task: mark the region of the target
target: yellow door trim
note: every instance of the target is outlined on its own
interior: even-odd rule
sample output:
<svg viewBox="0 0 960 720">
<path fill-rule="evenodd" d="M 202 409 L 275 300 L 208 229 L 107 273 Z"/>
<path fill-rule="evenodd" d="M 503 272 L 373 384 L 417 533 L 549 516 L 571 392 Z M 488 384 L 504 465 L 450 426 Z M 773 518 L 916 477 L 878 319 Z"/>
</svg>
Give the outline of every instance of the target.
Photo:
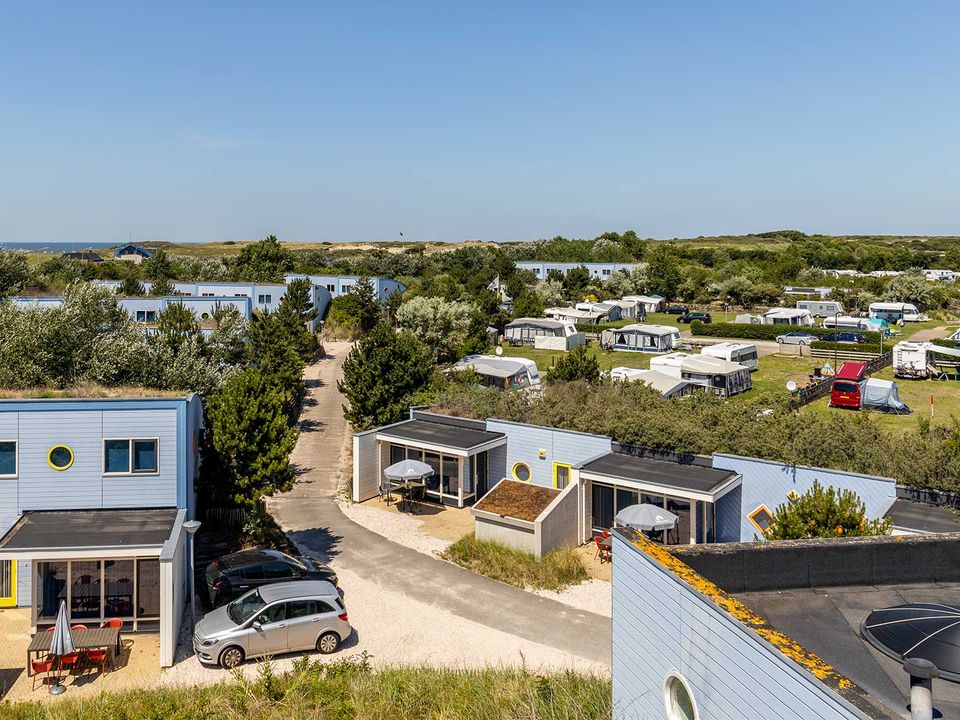
<svg viewBox="0 0 960 720">
<path fill-rule="evenodd" d="M 568 471 L 567 478 L 569 484 L 570 476 L 570 470 L 572 470 L 572 464 L 554 462 L 553 467 L 553 487 L 558 489 L 558 468 L 566 468 Z"/>
<path fill-rule="evenodd" d="M 2 562 L 10 562 L 10 595 L 6 597 L 0 596 L 0 607 L 16 607 L 17 583 L 17 561 L 11 560 Z"/>
</svg>

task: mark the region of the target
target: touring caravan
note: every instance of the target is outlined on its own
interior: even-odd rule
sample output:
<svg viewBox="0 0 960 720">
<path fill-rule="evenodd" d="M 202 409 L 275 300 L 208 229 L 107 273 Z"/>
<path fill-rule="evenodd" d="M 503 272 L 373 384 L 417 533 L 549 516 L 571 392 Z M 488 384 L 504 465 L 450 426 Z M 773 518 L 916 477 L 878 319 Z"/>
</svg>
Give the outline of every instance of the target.
<svg viewBox="0 0 960 720">
<path fill-rule="evenodd" d="M 850 316 L 828 316 L 823 319 L 823 327 L 828 328 L 834 328 L 844 330 L 872 330 L 871 321 L 869 318 L 862 318 Z"/>
<path fill-rule="evenodd" d="M 944 358 L 955 358 L 946 362 L 960 363 L 960 348 L 952 348 L 944 347 L 928 342 L 917 342 L 903 341 L 896 344 L 893 349 L 893 363 L 894 375 L 899 378 L 924 379 L 939 376 L 937 356 Z"/>
<path fill-rule="evenodd" d="M 752 389 L 752 382 L 749 369 L 737 363 L 733 363 L 715 357 L 676 352 L 651 359 L 650 368 L 688 381 L 722 397 L 728 397 Z"/>
<path fill-rule="evenodd" d="M 701 355 L 719 358 L 726 361 L 740 364 L 748 368 L 752 371 L 758 368 L 758 354 L 756 345 L 747 343 L 721 342 L 706 346 L 701 351 Z"/>
<path fill-rule="evenodd" d="M 926 319 L 914 304 L 893 302 L 879 302 L 870 304 L 869 309 L 869 317 L 886 320 L 891 323 L 895 323 L 899 321 L 906 322 L 919 322 Z"/>
<path fill-rule="evenodd" d="M 810 326 L 814 325 L 811 313 L 805 309 L 785 308 L 772 308 L 763 314 L 763 324 L 778 324 L 800 326 Z"/>
<path fill-rule="evenodd" d="M 463 358 L 452 366 L 451 370 L 456 371 L 472 370 L 478 374 L 483 385 L 501 390 L 510 390 L 534 387 L 539 387 L 541 383 L 539 372 L 535 362 L 526 358 L 513 357 L 509 358 L 485 355 L 470 355 Z"/>
<path fill-rule="evenodd" d="M 577 331 L 573 323 L 540 318 L 519 318 L 505 325 L 504 337 L 510 345 L 519 345 L 526 344 L 531 345 L 536 349 L 543 349 L 568 351 L 587 342 L 585 336 Z"/>
<path fill-rule="evenodd" d="M 604 330 L 600 337 L 602 345 L 605 349 L 644 352 L 668 352 L 676 348 L 681 342 L 680 332 L 678 328 L 671 326 L 635 324 L 616 329 Z"/>
<path fill-rule="evenodd" d="M 620 306 L 615 302 L 585 302 L 576 303 L 575 309 L 595 313 L 600 313 L 599 322 L 610 322 L 619 321 L 622 316 L 622 311 Z"/>
<path fill-rule="evenodd" d="M 693 391 L 693 384 L 685 380 L 659 371 L 625 367 L 615 367 L 610 370 L 610 380 L 624 382 L 640 382 L 659 392 L 663 398 L 690 395 Z"/>
<path fill-rule="evenodd" d="M 841 303 L 836 301 L 822 300 L 801 300 L 796 303 L 796 309 L 806 310 L 814 317 L 826 318 L 843 312 L 843 307 Z"/>
</svg>

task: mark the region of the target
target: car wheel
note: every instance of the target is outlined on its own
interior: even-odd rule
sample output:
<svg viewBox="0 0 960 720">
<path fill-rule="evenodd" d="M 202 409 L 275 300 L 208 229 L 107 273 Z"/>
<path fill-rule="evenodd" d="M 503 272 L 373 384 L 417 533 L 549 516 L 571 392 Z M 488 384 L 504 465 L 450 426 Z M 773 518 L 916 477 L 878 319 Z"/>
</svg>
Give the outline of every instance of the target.
<svg viewBox="0 0 960 720">
<path fill-rule="evenodd" d="M 319 637 L 316 644 L 317 651 L 322 654 L 331 654 L 337 650 L 341 641 L 339 635 L 334 632 L 326 632 Z"/>
<path fill-rule="evenodd" d="M 229 670 L 237 667 L 242 664 L 245 658 L 244 652 L 240 647 L 234 646 L 230 646 L 223 650 L 220 656 L 219 663 L 222 667 Z"/>
</svg>

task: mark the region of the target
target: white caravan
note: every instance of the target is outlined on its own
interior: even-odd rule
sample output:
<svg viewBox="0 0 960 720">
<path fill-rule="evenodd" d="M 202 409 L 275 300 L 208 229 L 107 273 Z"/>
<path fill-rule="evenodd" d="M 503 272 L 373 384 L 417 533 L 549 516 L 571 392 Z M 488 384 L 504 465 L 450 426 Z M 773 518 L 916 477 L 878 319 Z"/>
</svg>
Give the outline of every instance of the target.
<svg viewBox="0 0 960 720">
<path fill-rule="evenodd" d="M 721 342 L 706 346 L 701 351 L 701 355 L 719 358 L 726 361 L 740 364 L 748 368 L 752 371 L 758 368 L 758 353 L 756 345 L 747 343 L 727 342 Z"/>
<path fill-rule="evenodd" d="M 919 322 L 926 319 L 914 304 L 894 302 L 879 302 L 870 304 L 869 309 L 869 317 L 882 319 L 892 323 L 900 321 L 907 322 Z"/>
<path fill-rule="evenodd" d="M 903 341 L 896 344 L 893 349 L 893 367 L 895 377 L 902 378 L 923 379 L 939 375 L 937 368 L 937 356 L 958 358 L 952 362 L 960 362 L 960 348 L 952 348 L 944 347 L 928 342 L 917 342 Z"/>
<path fill-rule="evenodd" d="M 796 308 L 802 310 L 807 310 L 812 316 L 823 318 L 836 315 L 843 312 L 843 307 L 841 303 L 836 301 L 822 300 L 801 300 L 796 303 Z"/>
</svg>

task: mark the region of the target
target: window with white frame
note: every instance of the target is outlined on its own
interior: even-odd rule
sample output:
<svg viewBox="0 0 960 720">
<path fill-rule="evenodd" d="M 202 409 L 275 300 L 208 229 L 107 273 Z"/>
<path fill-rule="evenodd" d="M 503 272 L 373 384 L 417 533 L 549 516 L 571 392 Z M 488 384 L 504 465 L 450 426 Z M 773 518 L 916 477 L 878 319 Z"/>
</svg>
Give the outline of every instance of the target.
<svg viewBox="0 0 960 720">
<path fill-rule="evenodd" d="M 106 475 L 154 474 L 158 473 L 159 460 L 158 455 L 158 440 L 154 438 L 132 438 L 128 439 L 104 439 L 104 459 L 103 470 Z"/>
<path fill-rule="evenodd" d="M 334 284 L 326 284 L 326 289 L 331 292 L 335 292 L 336 290 L 336 285 Z"/>
<path fill-rule="evenodd" d="M 4 440 L 0 442 L 0 477 L 15 477 L 17 474 L 17 442 L 12 440 Z"/>
<path fill-rule="evenodd" d="M 156 318 L 156 312 L 148 310 L 137 310 L 136 313 L 136 321 L 148 323 L 155 322 Z"/>
<path fill-rule="evenodd" d="M 258 294 L 258 304 L 272 304 L 272 294 Z"/>
</svg>

